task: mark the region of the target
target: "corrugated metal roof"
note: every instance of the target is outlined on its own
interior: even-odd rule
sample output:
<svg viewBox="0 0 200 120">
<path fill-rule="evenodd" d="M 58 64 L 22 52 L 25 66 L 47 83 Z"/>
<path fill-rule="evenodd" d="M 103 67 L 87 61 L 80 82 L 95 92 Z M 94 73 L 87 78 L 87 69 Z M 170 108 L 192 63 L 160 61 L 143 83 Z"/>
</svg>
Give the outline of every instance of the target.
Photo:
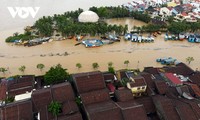
<svg viewBox="0 0 200 120">
<path fill-rule="evenodd" d="M 164 74 L 170 81 L 176 85 L 181 84 L 182 84 L 181 80 L 180 80 L 171 73 L 164 73 Z"/>
</svg>

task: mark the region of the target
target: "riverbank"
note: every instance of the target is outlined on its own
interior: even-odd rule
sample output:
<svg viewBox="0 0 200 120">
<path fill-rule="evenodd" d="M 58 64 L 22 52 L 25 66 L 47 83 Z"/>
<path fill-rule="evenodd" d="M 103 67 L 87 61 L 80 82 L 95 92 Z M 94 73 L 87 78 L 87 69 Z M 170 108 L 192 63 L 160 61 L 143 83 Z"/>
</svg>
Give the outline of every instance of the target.
<svg viewBox="0 0 200 120">
<path fill-rule="evenodd" d="M 44 74 L 50 67 L 59 63 L 63 65 L 64 68 L 67 68 L 70 73 L 84 72 L 89 71 L 93 71 L 92 65 L 93 61 L 99 63 L 99 70 L 103 71 L 107 70 L 107 62 L 113 61 L 115 69 L 122 69 L 127 67 L 124 64 L 125 59 L 130 61 L 129 68 L 137 68 L 137 65 L 141 70 L 147 66 L 162 66 L 156 62 L 156 58 L 165 57 L 170 56 L 180 61 L 185 62 L 186 57 L 191 56 L 195 59 L 190 65 L 193 69 L 200 68 L 200 55 L 196 52 L 199 51 L 199 44 L 189 43 L 185 40 L 186 41 L 164 41 L 164 34 L 160 35 L 156 38 L 154 43 L 135 43 L 128 41 L 121 40 L 121 41 L 114 44 L 109 45 L 105 45 L 101 47 L 93 48 L 86 48 L 82 45 L 74 46 L 77 42 L 74 40 L 54 41 L 49 43 L 31 47 L 13 46 L 4 42 L 5 38 L 17 30 L 12 30 L 8 31 L 2 31 L 0 35 L 1 40 L 0 43 L 0 67 L 8 68 L 9 66 L 10 73 L 7 71 L 6 76 L 21 74 L 18 69 L 22 65 L 26 65 L 26 70 L 24 74 L 37 74 L 35 75 Z M 126 19 L 114 19 L 109 21 L 109 23 L 116 24 L 129 24 L 133 26 L 136 25 L 143 25 L 134 20 Z M 46 66 L 42 74 L 35 66 L 40 63 L 42 63 Z M 82 67 L 79 71 L 76 67 L 76 63 L 82 63 Z M 67 52 L 67 56 L 63 54 Z M 0 73 L 0 77 L 4 75 Z"/>
</svg>

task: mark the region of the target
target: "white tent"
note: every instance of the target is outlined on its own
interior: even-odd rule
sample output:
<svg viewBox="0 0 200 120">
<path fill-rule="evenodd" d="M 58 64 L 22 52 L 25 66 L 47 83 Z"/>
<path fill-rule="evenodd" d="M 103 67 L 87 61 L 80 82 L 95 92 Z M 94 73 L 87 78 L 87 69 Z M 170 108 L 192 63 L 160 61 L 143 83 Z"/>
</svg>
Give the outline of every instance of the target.
<svg viewBox="0 0 200 120">
<path fill-rule="evenodd" d="M 85 11 L 81 13 L 78 18 L 79 22 L 97 22 L 99 18 L 99 17 L 95 12 L 91 11 Z"/>
</svg>

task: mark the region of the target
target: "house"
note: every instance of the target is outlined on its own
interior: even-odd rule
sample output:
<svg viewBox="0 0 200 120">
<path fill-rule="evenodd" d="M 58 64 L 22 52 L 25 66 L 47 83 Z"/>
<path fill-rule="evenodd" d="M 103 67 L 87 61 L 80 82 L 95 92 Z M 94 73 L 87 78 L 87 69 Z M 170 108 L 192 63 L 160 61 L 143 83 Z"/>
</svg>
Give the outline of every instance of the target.
<svg viewBox="0 0 200 120">
<path fill-rule="evenodd" d="M 132 81 L 127 83 L 127 88 L 131 90 L 133 94 L 133 96 L 137 96 L 136 97 L 143 95 L 141 94 L 146 92 L 147 85 L 143 77 L 138 77 L 140 76 L 136 77 L 135 77 L 131 79 Z"/>
<path fill-rule="evenodd" d="M 152 97 L 153 99 L 153 101 L 157 111 L 157 113 L 160 119 L 165 120 L 181 120 L 173 104 L 173 100 L 170 99 L 164 96 L 158 95 Z"/>
<path fill-rule="evenodd" d="M 32 96 L 33 108 L 33 112 L 39 116 L 39 119 L 44 120 L 48 119 L 49 120 L 53 120 L 54 118 L 54 116 L 48 110 L 48 106 L 52 101 L 56 101 L 62 104 L 61 110 L 62 112 L 58 114 L 58 119 L 60 118 L 68 120 L 69 118 L 69 120 L 73 118 L 76 120 L 82 120 L 82 117 L 80 113 L 77 105 L 75 101 L 75 96 L 72 88 L 70 83 L 67 82 L 59 84 L 55 85 L 54 85 L 50 87 L 33 91 Z"/>
<path fill-rule="evenodd" d="M 35 81 L 34 78 L 34 76 L 32 75 L 28 75 L 26 76 L 21 76 L 17 78 L 9 78 L 8 80 L 7 87 L 7 91 L 9 96 L 13 96 L 23 94 L 29 92 L 31 92 L 33 90 Z"/>
<path fill-rule="evenodd" d="M 168 87 L 165 81 L 157 81 L 159 80 L 155 81 L 155 84 L 157 92 L 161 95 L 167 94 L 166 93 L 166 92 L 168 88 Z"/>
<path fill-rule="evenodd" d="M 186 85 L 182 85 L 184 86 L 180 86 L 176 87 L 176 89 L 180 96 L 181 96 L 187 99 L 194 99 L 191 94 L 188 86 Z"/>
<path fill-rule="evenodd" d="M 144 105 L 142 104 L 138 104 L 140 103 L 135 102 L 134 98 L 130 90 L 126 88 L 123 89 L 119 90 L 116 90 L 115 92 L 115 96 L 117 101 L 116 104 L 120 109 L 123 117 L 123 120 L 147 120 L 147 117 L 146 112 L 144 108 Z"/>
<path fill-rule="evenodd" d="M 182 6 L 180 5 L 175 6 L 172 10 L 172 15 L 176 16 L 178 14 L 182 13 L 184 10 Z"/>
<path fill-rule="evenodd" d="M 117 105 L 121 110 L 123 116 L 123 120 L 148 120 L 144 107 L 142 104 L 137 104 L 136 102 L 130 101 L 126 101 L 128 102 L 118 102 L 116 103 Z"/>
<path fill-rule="evenodd" d="M 1 106 L 0 109 L 0 119 L 3 120 L 32 120 L 33 118 L 32 107 L 32 103 L 30 99 L 22 101 L 20 101 L 12 103 L 6 104 L 5 106 Z"/>
<path fill-rule="evenodd" d="M 198 98 L 200 98 L 200 89 L 198 85 L 194 84 L 191 84 L 189 85 L 192 90 L 192 92 L 193 92 L 195 97 Z"/>
<path fill-rule="evenodd" d="M 164 75 L 166 78 L 169 84 L 169 85 L 174 86 L 178 86 L 183 84 L 183 82 L 172 73 L 164 73 Z"/>
<path fill-rule="evenodd" d="M 198 120 L 198 118 L 195 114 L 195 113 L 190 105 L 184 102 L 180 99 L 181 100 L 173 100 L 173 102 L 175 106 L 175 108 L 181 120 Z"/>
<path fill-rule="evenodd" d="M 87 117 L 87 119 L 94 120 L 104 120 L 102 119 L 111 120 L 122 120 L 122 116 L 119 107 L 112 101 L 111 101 L 108 89 L 106 89 L 104 78 L 102 73 L 98 71 L 94 71 L 96 72 L 81 73 L 72 75 L 77 93 L 79 94 L 83 104 L 83 110 L 85 113 Z"/>
<path fill-rule="evenodd" d="M 114 93 L 115 97 L 118 102 L 123 102 L 133 100 L 134 98 L 131 91 L 129 89 L 125 88 L 124 89 L 118 90 L 117 89 Z"/>
<path fill-rule="evenodd" d="M 0 80 L 0 104 L 1 102 L 1 101 L 5 100 L 7 97 L 6 90 L 7 92 L 7 81 L 5 79 L 1 79 L 3 80 Z"/>
<path fill-rule="evenodd" d="M 152 97 L 144 96 L 146 97 L 140 97 L 134 100 L 136 101 L 136 102 L 143 105 L 147 115 L 156 113 L 156 109 L 154 104 L 153 101 Z"/>
<path fill-rule="evenodd" d="M 171 10 L 166 7 L 162 7 L 161 9 L 160 7 L 159 15 L 164 16 L 162 17 L 167 17 L 172 15 Z"/>
<path fill-rule="evenodd" d="M 192 82 L 193 83 L 198 84 L 196 85 L 200 86 L 200 72 L 198 72 L 194 73 L 194 74 L 189 76 L 189 78 Z"/>
</svg>

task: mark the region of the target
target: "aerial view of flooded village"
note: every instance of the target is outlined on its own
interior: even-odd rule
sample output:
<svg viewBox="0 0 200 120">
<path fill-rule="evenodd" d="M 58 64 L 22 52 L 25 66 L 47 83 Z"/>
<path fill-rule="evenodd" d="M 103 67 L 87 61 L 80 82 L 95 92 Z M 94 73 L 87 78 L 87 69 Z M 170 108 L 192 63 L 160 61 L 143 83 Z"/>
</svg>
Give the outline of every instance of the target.
<svg viewBox="0 0 200 120">
<path fill-rule="evenodd" d="M 200 10 L 200 0 L 72 0 L 1 0 L 0 9 L 0 88 L 0 120 L 200 120 Z"/>
</svg>

